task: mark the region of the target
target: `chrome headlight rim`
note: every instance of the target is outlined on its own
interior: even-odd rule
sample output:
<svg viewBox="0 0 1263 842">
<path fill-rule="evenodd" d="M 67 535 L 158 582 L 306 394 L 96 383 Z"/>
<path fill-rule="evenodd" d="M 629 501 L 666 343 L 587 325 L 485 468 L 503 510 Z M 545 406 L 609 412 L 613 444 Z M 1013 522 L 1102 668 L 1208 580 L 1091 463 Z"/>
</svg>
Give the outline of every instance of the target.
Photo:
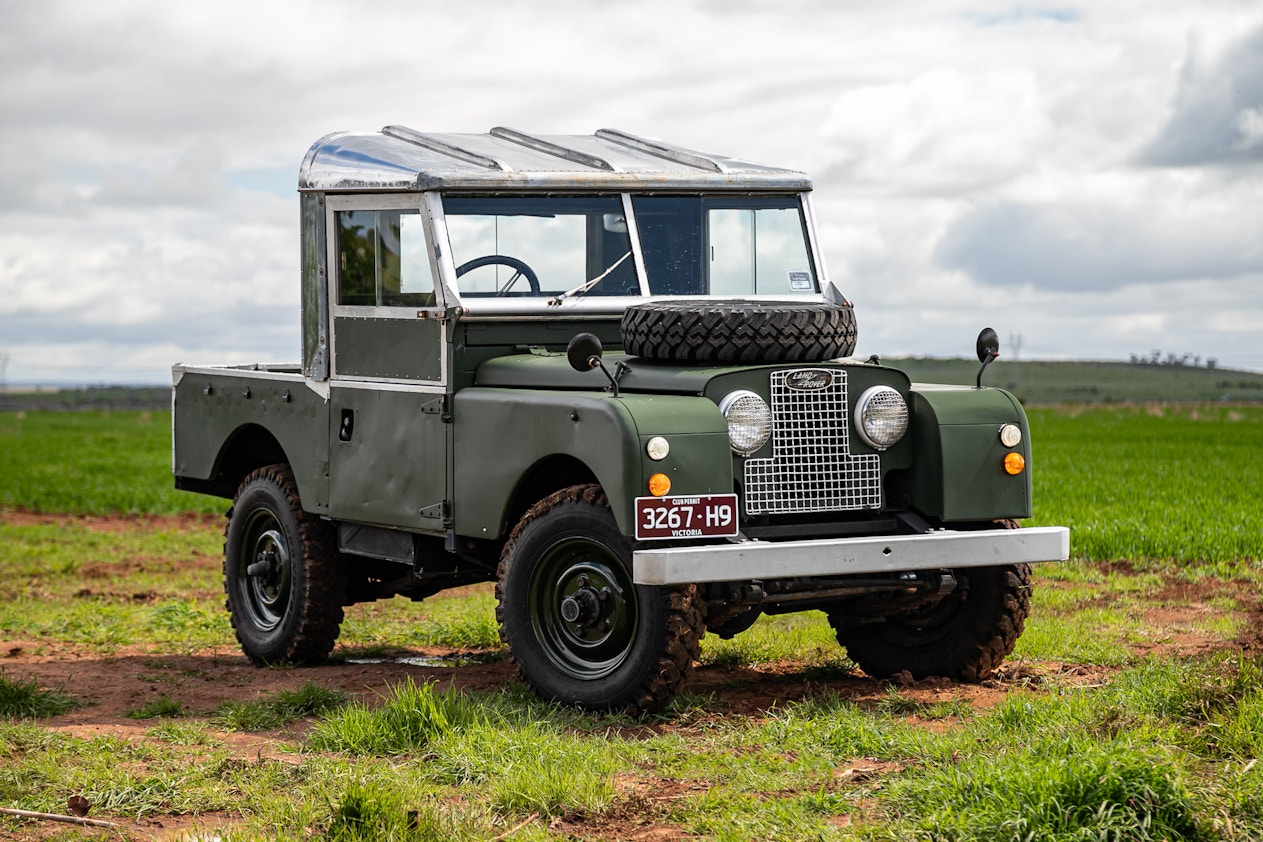
<svg viewBox="0 0 1263 842">
<path fill-rule="evenodd" d="M 726 394 L 719 403 L 719 408 L 727 422 L 729 442 L 732 450 L 742 456 L 749 456 L 763 447 L 771 437 L 772 427 L 772 416 L 770 408 L 763 397 L 752 391 L 741 389 Z M 747 425 L 751 428 L 743 430 L 742 425 Z"/>
<path fill-rule="evenodd" d="M 909 415 L 907 404 L 902 394 L 891 386 L 879 385 L 868 388 L 862 393 L 856 403 L 854 426 L 861 440 L 876 450 L 883 451 L 901 441 L 908 429 Z"/>
</svg>

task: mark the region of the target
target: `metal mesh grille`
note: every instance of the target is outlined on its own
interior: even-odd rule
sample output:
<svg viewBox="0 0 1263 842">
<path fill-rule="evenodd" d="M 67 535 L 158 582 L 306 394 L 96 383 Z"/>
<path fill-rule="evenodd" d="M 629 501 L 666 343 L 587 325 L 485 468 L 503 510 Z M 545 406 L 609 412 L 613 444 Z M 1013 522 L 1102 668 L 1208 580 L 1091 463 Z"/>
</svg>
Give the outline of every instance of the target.
<svg viewBox="0 0 1263 842">
<path fill-rule="evenodd" d="M 796 513 L 881 508 L 880 458 L 875 454 L 854 455 L 850 453 L 846 370 L 827 370 L 832 382 L 823 389 L 793 389 L 785 381 L 791 371 L 776 371 L 771 374 L 771 396 L 773 457 L 747 460 L 745 464 L 745 509 L 748 514 Z"/>
</svg>

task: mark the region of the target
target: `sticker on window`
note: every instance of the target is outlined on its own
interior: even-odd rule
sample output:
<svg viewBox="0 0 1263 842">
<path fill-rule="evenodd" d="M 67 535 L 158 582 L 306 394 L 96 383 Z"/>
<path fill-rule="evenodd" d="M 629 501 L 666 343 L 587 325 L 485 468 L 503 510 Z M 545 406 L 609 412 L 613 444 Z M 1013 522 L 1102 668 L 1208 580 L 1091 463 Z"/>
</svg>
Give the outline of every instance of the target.
<svg viewBox="0 0 1263 842">
<path fill-rule="evenodd" d="M 804 291 L 809 292 L 814 290 L 814 285 L 809 272 L 801 271 L 788 271 L 789 288 L 794 291 Z"/>
</svg>

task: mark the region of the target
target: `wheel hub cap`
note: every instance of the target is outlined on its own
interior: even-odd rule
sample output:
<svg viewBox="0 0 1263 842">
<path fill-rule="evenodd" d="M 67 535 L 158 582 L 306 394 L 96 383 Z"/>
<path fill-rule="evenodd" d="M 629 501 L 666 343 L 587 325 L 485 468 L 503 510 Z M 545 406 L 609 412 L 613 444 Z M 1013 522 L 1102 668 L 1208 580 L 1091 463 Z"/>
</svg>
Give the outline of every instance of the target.
<svg viewBox="0 0 1263 842">
<path fill-rule="evenodd" d="M 591 625 L 599 616 L 600 598 L 595 590 L 589 587 L 583 587 L 562 600 L 559 611 L 566 622 L 575 623 L 585 626 Z"/>
</svg>

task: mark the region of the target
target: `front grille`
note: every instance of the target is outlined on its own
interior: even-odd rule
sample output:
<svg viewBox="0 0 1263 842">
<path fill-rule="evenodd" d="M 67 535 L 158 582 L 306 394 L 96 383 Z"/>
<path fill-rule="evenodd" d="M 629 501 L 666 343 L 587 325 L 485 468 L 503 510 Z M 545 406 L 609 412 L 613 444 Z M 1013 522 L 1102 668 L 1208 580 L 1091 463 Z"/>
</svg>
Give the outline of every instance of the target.
<svg viewBox="0 0 1263 842">
<path fill-rule="evenodd" d="M 851 455 L 846 371 L 841 369 L 813 370 L 828 375 L 829 383 L 823 388 L 791 388 L 786 381 L 789 374 L 803 380 L 802 369 L 772 372 L 770 380 L 773 456 L 745 461 L 745 513 L 752 515 L 876 509 L 881 507 L 880 459 L 876 454 Z"/>
</svg>

